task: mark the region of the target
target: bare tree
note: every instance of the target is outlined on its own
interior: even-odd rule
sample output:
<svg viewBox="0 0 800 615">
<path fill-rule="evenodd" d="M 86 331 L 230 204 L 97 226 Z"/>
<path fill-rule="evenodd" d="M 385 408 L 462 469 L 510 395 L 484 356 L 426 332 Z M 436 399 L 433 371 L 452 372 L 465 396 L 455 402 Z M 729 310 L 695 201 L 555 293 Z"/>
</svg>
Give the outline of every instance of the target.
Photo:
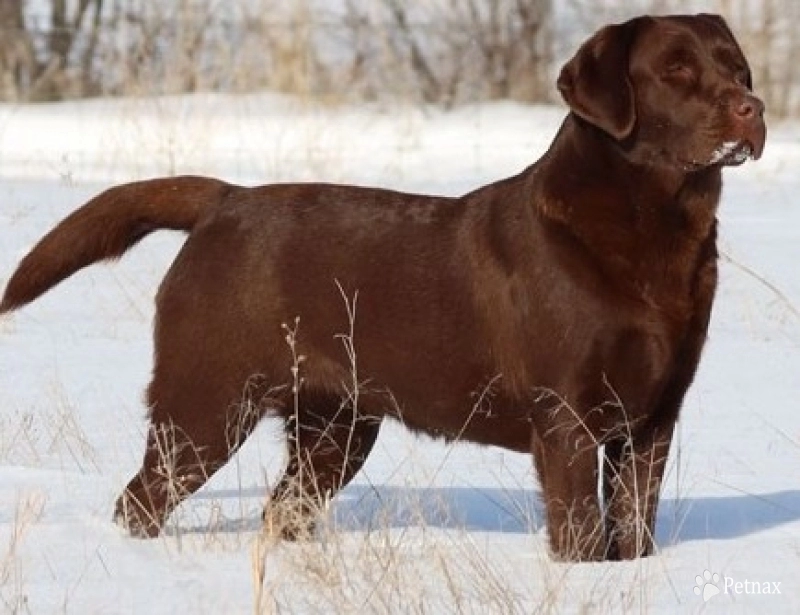
<svg viewBox="0 0 800 615">
<path fill-rule="evenodd" d="M 323 0 L 230 0 L 221 3 L 204 0 L 35 0 L 0 0 L 0 100 L 49 100 L 91 95 L 170 94 L 203 90 L 224 91 L 276 90 L 326 100 L 401 100 L 450 106 L 471 101 L 510 99 L 531 102 L 553 100 L 556 66 L 591 32 L 606 23 L 645 13 L 716 11 L 724 15 L 742 43 L 751 62 L 758 91 L 766 100 L 771 115 L 800 114 L 800 40 L 791 28 L 800 18 L 800 3 L 777 0 L 632 0 L 624 4 L 614 0 L 565 0 L 557 5 L 553 0 L 342 0 L 336 4 Z"/>
<path fill-rule="evenodd" d="M 423 3 L 409 3 L 398 0 L 382 0 L 376 9 L 366 10 L 361 3 L 347 2 L 348 23 L 357 28 L 359 46 L 354 58 L 353 73 L 385 81 L 371 84 L 370 91 L 393 93 L 398 83 L 409 91 L 415 91 L 419 100 L 449 106 L 463 101 L 508 98 L 524 100 L 546 100 L 552 63 L 552 41 L 553 17 L 552 0 L 433 0 Z M 382 36 L 384 53 L 365 54 L 364 23 L 371 23 L 372 37 Z M 369 63 L 377 67 L 370 70 Z"/>
<path fill-rule="evenodd" d="M 32 41 L 26 29 L 22 3 L 17 0 L 0 0 L 0 100 L 10 100 L 14 101 L 23 99 L 28 85 L 32 82 L 35 71 L 35 60 Z"/>
<path fill-rule="evenodd" d="M 30 29 L 25 21 L 25 10 L 28 3 L 23 0 L 0 0 L 0 28 L 3 34 L 0 43 L 0 97 L 7 100 L 28 100 L 53 99 L 72 94 L 84 94 L 91 89 L 91 77 L 101 25 L 103 0 L 79 0 L 73 11 L 69 12 L 67 0 L 49 0 L 50 22 L 44 36 Z M 87 30 L 84 40 L 85 44 L 80 56 L 72 52 L 83 29 Z M 86 16 L 90 11 L 93 15 L 88 25 L 84 24 Z M 35 45 L 38 38 L 44 38 L 44 45 Z"/>
</svg>

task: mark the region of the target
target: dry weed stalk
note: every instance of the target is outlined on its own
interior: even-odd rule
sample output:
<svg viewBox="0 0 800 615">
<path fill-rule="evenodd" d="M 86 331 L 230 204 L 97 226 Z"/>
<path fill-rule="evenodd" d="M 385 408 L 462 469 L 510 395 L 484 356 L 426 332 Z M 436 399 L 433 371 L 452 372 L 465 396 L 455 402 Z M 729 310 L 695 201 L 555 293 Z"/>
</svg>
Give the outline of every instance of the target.
<svg viewBox="0 0 800 615">
<path fill-rule="evenodd" d="M 26 535 L 30 529 L 41 517 L 44 511 L 45 501 L 44 495 L 40 493 L 28 493 L 20 497 L 17 501 L 7 546 L 4 553 L 0 553 L 0 602 L 9 613 L 17 613 L 28 612 L 27 599 L 24 588 L 25 581 L 20 556 L 20 547 Z"/>
</svg>

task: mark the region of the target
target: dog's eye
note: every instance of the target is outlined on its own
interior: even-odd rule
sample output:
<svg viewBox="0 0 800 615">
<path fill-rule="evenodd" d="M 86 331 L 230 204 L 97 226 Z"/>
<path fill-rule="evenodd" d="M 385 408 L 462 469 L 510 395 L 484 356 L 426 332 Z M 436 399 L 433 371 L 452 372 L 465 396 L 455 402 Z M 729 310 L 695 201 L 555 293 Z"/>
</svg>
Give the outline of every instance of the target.
<svg viewBox="0 0 800 615">
<path fill-rule="evenodd" d="M 681 62 L 676 62 L 668 65 L 665 72 L 665 76 L 669 78 L 675 78 L 687 81 L 692 81 L 695 77 L 695 71 L 689 64 Z"/>
<path fill-rule="evenodd" d="M 735 71 L 734 75 L 734 79 L 737 84 L 749 87 L 749 81 L 750 83 L 749 75 L 749 71 L 744 68 L 740 68 Z"/>
</svg>

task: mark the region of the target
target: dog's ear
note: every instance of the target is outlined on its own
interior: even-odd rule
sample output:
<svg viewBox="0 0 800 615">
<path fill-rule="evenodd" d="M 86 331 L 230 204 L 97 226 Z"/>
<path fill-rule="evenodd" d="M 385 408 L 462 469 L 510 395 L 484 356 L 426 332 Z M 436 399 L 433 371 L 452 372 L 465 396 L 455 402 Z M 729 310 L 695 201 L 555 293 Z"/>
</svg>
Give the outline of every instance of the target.
<svg viewBox="0 0 800 615">
<path fill-rule="evenodd" d="M 604 27 L 581 46 L 575 55 L 562 69 L 557 81 L 557 86 L 563 98 L 574 113 L 588 122 L 599 127 L 619 141 L 631 134 L 636 121 L 636 112 L 633 88 L 629 76 L 629 54 L 641 17 L 624 23 Z"/>
</svg>

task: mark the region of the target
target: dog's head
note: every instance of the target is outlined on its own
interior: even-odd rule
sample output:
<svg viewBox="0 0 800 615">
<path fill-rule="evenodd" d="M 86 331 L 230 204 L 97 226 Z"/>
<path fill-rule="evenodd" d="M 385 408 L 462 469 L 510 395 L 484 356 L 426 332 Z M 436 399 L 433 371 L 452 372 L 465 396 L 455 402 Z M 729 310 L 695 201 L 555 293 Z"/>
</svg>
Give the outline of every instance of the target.
<svg viewBox="0 0 800 615">
<path fill-rule="evenodd" d="M 636 161 L 668 165 L 690 171 L 711 166 L 740 164 L 750 157 L 758 159 L 763 151 L 766 134 L 763 102 L 753 95 L 750 69 L 740 47 L 723 19 L 715 15 L 702 14 L 695 16 L 639 17 L 622 24 L 607 26 L 590 38 L 563 68 L 557 82 L 560 92 L 574 114 L 611 135 Z"/>
</svg>

